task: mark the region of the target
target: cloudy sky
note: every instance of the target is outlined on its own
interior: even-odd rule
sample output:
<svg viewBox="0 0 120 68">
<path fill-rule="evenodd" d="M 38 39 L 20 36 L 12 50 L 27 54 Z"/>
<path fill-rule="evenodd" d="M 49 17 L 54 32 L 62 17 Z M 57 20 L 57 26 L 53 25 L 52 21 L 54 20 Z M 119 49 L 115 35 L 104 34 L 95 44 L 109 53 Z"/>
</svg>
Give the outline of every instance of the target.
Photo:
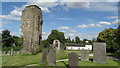
<svg viewBox="0 0 120 68">
<path fill-rule="evenodd" d="M 0 24 L 0 27 L 2 27 L 2 29 L 0 29 L 0 31 L 6 29 L 10 30 L 12 35 L 22 36 L 20 35 L 22 35 L 20 27 L 20 20 L 21 12 L 26 6 L 31 5 L 35 5 L 39 6 L 42 10 L 43 18 L 43 24 L 42 29 L 43 27 L 43 39 L 46 39 L 47 37 L 50 33 L 52 29 L 56 29 L 65 33 L 65 37 L 67 38 L 68 37 L 74 38 L 72 37 L 78 36 L 82 39 L 86 38 L 88 39 L 92 39 L 92 38 L 97 36 L 98 34 L 98 33 L 107 28 L 114 28 L 118 27 L 116 26 L 118 22 L 118 3 L 116 2 L 81 2 L 63 2 L 62 1 L 60 2 L 2 2 L 2 14 L 0 16 L 0 21 L 2 18 L 2 24 Z M 108 1 L 113 1 L 111 0 L 110 0 Z"/>
</svg>

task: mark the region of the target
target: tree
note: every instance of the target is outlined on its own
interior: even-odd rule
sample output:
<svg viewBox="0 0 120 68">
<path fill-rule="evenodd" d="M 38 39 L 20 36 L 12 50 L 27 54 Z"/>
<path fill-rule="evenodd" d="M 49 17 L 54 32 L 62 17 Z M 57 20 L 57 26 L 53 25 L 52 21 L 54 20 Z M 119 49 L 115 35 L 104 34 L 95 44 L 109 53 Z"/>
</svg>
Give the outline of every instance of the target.
<svg viewBox="0 0 120 68">
<path fill-rule="evenodd" d="M 10 34 L 10 31 L 8 30 L 3 30 L 2 33 L 2 46 L 5 47 L 11 47 L 15 41 Z"/>
<path fill-rule="evenodd" d="M 71 43 L 75 43 L 75 41 L 76 40 L 72 39 Z"/>
<path fill-rule="evenodd" d="M 78 43 L 80 43 L 80 39 L 77 35 L 75 38 L 75 42 Z"/>
<path fill-rule="evenodd" d="M 48 36 L 47 40 L 48 40 L 50 44 L 52 44 L 54 40 L 58 40 L 62 43 L 64 44 L 66 40 L 63 32 L 59 32 L 58 30 L 52 30 L 50 35 Z"/>
<path fill-rule="evenodd" d="M 120 49 L 120 25 L 119 25 L 116 31 L 116 35 L 115 33 L 116 37 L 116 42 L 118 46 L 117 47 L 119 51 Z"/>
<path fill-rule="evenodd" d="M 87 43 L 85 42 L 89 40 L 87 39 L 83 39 L 83 43 Z"/>
<path fill-rule="evenodd" d="M 116 29 L 108 28 L 110 29 L 106 29 L 99 33 L 98 38 L 97 36 L 97 41 L 100 42 L 106 42 L 107 46 L 107 49 L 111 52 L 113 52 L 118 49 L 116 47 L 116 41 L 115 43 L 116 37 L 115 33 L 116 35 Z"/>
<path fill-rule="evenodd" d="M 43 48 L 50 47 L 50 44 L 48 40 L 43 40 L 42 42 L 42 46 Z"/>
<path fill-rule="evenodd" d="M 15 41 L 15 46 L 22 46 L 23 42 L 23 37 L 13 36 L 13 38 Z"/>
<path fill-rule="evenodd" d="M 71 43 L 71 38 L 70 37 L 66 39 L 67 44 L 68 43 Z"/>
</svg>

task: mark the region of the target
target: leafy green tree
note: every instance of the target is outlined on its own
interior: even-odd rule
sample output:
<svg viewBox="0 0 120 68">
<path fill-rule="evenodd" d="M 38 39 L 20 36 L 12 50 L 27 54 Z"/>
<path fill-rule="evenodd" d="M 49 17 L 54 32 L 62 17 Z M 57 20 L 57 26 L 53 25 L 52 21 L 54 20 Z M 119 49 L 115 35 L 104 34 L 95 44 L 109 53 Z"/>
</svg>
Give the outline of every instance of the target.
<svg viewBox="0 0 120 68">
<path fill-rule="evenodd" d="M 116 31 L 116 42 L 118 46 L 117 47 L 119 51 L 120 49 L 120 25 L 119 25 Z"/>
<path fill-rule="evenodd" d="M 48 40 L 43 40 L 42 42 L 42 46 L 43 48 L 50 47 L 50 44 Z"/>
<path fill-rule="evenodd" d="M 66 39 L 67 44 L 68 43 L 71 43 L 71 38 L 70 37 Z"/>
<path fill-rule="evenodd" d="M 108 28 L 110 29 L 106 29 L 99 33 L 98 38 L 97 36 L 97 41 L 100 42 L 106 42 L 107 46 L 107 49 L 111 52 L 113 52 L 118 49 L 116 47 L 116 41 L 115 43 L 116 37 L 115 33 L 116 35 L 116 29 Z"/>
<path fill-rule="evenodd" d="M 72 39 L 71 43 L 75 43 L 75 41 L 76 40 Z"/>
<path fill-rule="evenodd" d="M 80 39 L 77 35 L 75 38 L 75 42 L 78 43 L 80 43 Z"/>
<path fill-rule="evenodd" d="M 15 46 L 22 46 L 23 42 L 23 37 L 13 36 L 13 38 L 15 41 Z"/>
<path fill-rule="evenodd" d="M 8 30 L 3 30 L 2 33 L 2 46 L 5 47 L 11 47 L 15 41 L 11 35 L 10 36 L 10 31 Z"/>
<path fill-rule="evenodd" d="M 83 39 L 83 43 L 87 43 L 85 42 L 89 40 L 87 39 Z"/>
<path fill-rule="evenodd" d="M 59 32 L 58 30 L 52 30 L 50 35 L 49 35 L 47 39 L 50 43 L 51 44 L 52 44 L 54 40 L 58 40 L 62 43 L 64 44 L 66 40 L 63 32 Z"/>
</svg>

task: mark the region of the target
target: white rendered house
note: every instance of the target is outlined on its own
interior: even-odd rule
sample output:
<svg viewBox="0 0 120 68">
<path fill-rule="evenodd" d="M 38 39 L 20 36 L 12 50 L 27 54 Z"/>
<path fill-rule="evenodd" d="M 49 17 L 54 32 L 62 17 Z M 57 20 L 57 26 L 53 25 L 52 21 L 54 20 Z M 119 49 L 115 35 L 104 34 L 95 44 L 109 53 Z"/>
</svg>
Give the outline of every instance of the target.
<svg viewBox="0 0 120 68">
<path fill-rule="evenodd" d="M 92 50 L 92 44 L 88 43 L 66 43 L 66 50 L 83 50 L 81 49 L 88 50 Z"/>
</svg>

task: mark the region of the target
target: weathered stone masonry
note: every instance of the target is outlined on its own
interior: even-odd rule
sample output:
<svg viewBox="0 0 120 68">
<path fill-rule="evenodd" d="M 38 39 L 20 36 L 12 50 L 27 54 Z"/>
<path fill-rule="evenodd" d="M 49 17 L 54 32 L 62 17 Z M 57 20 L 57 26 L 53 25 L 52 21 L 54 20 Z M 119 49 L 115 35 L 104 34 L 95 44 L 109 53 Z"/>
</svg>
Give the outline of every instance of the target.
<svg viewBox="0 0 120 68">
<path fill-rule="evenodd" d="M 42 33 L 42 26 L 43 22 L 42 17 L 42 11 L 38 6 L 34 5 L 29 5 L 31 6 L 26 6 L 26 8 L 22 11 L 21 22 L 21 29 L 23 33 L 23 41 L 24 39 L 23 45 L 23 49 L 20 51 L 23 53 L 31 54 L 33 52 L 37 51 L 39 48 L 40 43 L 41 45 Z"/>
</svg>

